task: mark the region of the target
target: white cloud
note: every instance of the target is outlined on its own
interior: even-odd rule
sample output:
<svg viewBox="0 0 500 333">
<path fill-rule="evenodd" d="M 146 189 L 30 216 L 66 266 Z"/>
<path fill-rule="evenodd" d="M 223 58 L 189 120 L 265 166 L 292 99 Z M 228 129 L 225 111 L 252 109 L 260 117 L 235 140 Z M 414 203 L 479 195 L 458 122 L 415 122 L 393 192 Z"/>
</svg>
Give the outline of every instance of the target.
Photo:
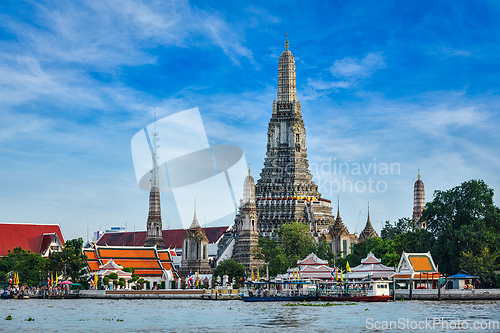
<svg viewBox="0 0 500 333">
<path fill-rule="evenodd" d="M 340 89 L 348 89 L 356 85 L 361 81 L 372 75 L 372 73 L 379 69 L 382 69 L 387 67 L 381 52 L 375 53 L 371 52 L 361 59 L 347 57 L 340 60 L 336 60 L 329 70 L 336 78 L 340 78 L 340 81 L 332 81 L 328 82 L 321 79 L 317 79 L 307 78 L 308 87 L 309 87 L 316 91 L 323 91 Z"/>
<path fill-rule="evenodd" d="M 370 52 L 364 58 L 360 59 L 353 58 L 347 57 L 340 60 L 336 60 L 330 70 L 333 75 L 340 78 L 355 79 L 361 79 L 365 78 L 369 76 L 375 71 L 387 67 L 381 52 L 376 53 Z"/>
</svg>

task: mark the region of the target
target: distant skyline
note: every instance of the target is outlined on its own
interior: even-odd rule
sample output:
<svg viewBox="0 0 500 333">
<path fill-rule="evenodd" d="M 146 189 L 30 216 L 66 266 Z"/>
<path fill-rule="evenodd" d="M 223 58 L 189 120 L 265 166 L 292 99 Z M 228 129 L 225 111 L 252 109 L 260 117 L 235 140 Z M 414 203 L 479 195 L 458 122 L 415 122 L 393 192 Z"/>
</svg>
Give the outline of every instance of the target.
<svg viewBox="0 0 500 333">
<path fill-rule="evenodd" d="M 37 2 L 8 1 L 0 3 L 0 222 L 60 223 L 65 239 L 90 236 L 97 230 L 121 225 L 130 231 L 146 229 L 149 194 L 137 186 L 130 145 L 133 135 L 153 121 L 154 112 L 158 119 L 198 106 L 209 144 L 241 146 L 256 182 L 262 168 L 266 150 L 267 127 L 276 95 L 278 57 L 283 51 L 286 32 L 297 65 L 297 97 L 301 100 L 310 168 L 324 198 L 330 199 L 335 215 L 339 196 L 341 216 L 350 232 L 361 232 L 366 222 L 368 200 L 372 224 L 379 234 L 384 222 L 412 216 L 414 183 L 419 169 L 426 189 L 426 201 L 431 201 L 434 190 L 446 190 L 471 179 L 482 179 L 496 191 L 500 190 L 500 146 L 500 43 L 500 3 L 475 1 L 426 1 L 415 3 L 393 1 L 252 3 L 224 1 L 108 1 Z M 182 227 L 170 195 L 162 195 L 163 229 Z M 197 211 L 201 225 L 208 212 Z M 232 224 L 231 216 L 219 223 Z"/>
</svg>

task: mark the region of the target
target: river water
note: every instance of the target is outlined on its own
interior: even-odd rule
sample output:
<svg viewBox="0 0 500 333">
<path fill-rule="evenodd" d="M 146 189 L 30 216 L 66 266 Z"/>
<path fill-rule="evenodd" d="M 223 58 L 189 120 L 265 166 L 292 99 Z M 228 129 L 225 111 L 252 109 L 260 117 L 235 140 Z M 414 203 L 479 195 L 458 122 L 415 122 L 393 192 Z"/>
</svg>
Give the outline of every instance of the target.
<svg viewBox="0 0 500 333">
<path fill-rule="evenodd" d="M 392 330 L 419 332 L 437 332 L 474 330 L 480 332 L 500 332 L 500 301 L 401 301 L 382 303 L 340 303 L 336 306 L 285 306 L 286 302 L 272 302 L 246 303 L 242 301 L 170 300 L 103 300 L 95 299 L 53 300 L 32 299 L 28 300 L 0 300 L 0 332 L 86 332 L 90 331 L 109 332 L 264 332 L 277 332 L 301 331 L 308 332 L 380 332 Z M 326 304 L 322 302 L 310 302 L 315 305 Z M 9 314 L 13 320 L 4 320 Z M 28 321 L 30 317 L 35 320 Z"/>
</svg>

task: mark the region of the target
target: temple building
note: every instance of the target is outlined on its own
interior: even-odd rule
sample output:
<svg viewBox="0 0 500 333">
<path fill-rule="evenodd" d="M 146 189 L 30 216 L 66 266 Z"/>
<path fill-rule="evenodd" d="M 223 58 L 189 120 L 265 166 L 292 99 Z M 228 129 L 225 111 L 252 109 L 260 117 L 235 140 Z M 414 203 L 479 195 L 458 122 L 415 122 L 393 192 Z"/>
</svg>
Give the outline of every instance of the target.
<svg viewBox="0 0 500 333">
<path fill-rule="evenodd" d="M 101 279 L 103 277 L 102 272 L 103 268 L 110 269 L 111 265 L 120 266 L 123 268 L 131 267 L 135 270 L 134 274 L 151 282 L 152 286 L 163 281 L 174 281 L 177 276 L 177 273 L 173 264 L 173 258 L 176 256 L 175 249 L 157 249 L 156 247 L 128 246 L 100 246 L 95 244 L 90 248 L 84 248 L 83 252 L 87 257 L 87 263 L 90 276 L 98 272 Z M 167 289 L 170 289 L 170 284 L 166 283 Z"/>
<path fill-rule="evenodd" d="M 160 198 L 160 194 L 158 178 L 158 159 L 156 150 L 158 146 L 157 142 L 158 138 L 158 134 L 155 130 L 151 141 L 153 147 L 152 152 L 152 171 L 151 186 L 149 204 L 149 210 L 147 222 L 147 232 L 144 246 L 149 247 L 156 246 L 159 250 L 164 248 L 162 233 L 161 207 Z"/>
<path fill-rule="evenodd" d="M 183 239 L 183 250 L 180 270 L 179 271 L 179 275 L 184 278 L 192 274 L 198 273 L 205 276 L 211 274 L 212 270 L 209 263 L 208 248 L 208 239 L 198 222 L 196 214 L 196 207 L 194 213 L 194 217 L 190 228 L 185 231 L 185 235 Z"/>
<path fill-rule="evenodd" d="M 267 150 L 263 168 L 255 189 L 257 217 L 258 215 L 257 229 L 261 237 L 276 238 L 275 230 L 285 223 L 298 221 L 309 225 L 311 231 L 315 234 L 325 233 L 334 222 L 334 218 L 331 212 L 331 202 L 322 198 L 317 185 L 313 182 L 307 158 L 306 139 L 306 132 L 301 111 L 301 104 L 297 97 L 295 63 L 294 57 L 288 48 L 288 41 L 285 42 L 286 48 L 279 58 L 278 69 L 277 99 L 273 100 L 272 115 L 268 127 Z"/>
<path fill-rule="evenodd" d="M 420 172 L 418 172 L 418 178 L 414 185 L 414 196 L 413 217 L 414 223 L 416 228 L 423 229 L 427 228 L 426 222 L 420 220 L 422 213 L 425 208 L 425 193 L 424 184 L 420 177 Z"/>
<path fill-rule="evenodd" d="M 395 270 L 393 267 L 389 267 L 382 264 L 380 259 L 378 259 L 371 251 L 365 259 L 361 259 L 361 264 L 355 267 L 351 268 L 351 272 L 348 279 L 357 280 L 385 279 L 387 279 L 394 274 Z"/>
<path fill-rule="evenodd" d="M 258 245 L 259 235 L 257 228 L 257 222 L 258 220 L 255 201 L 255 185 L 253 177 L 250 174 L 250 168 L 249 173 L 245 179 L 243 196 L 239 208 L 239 212 L 235 220 L 235 242 L 232 255 L 232 258 L 238 262 L 244 265 L 246 269 L 252 270 L 260 267 L 263 263 L 254 259 L 251 253 L 252 249 Z"/>
<path fill-rule="evenodd" d="M 338 207 L 337 216 L 333 225 L 329 229 L 329 233 L 321 236 L 331 244 L 332 250 L 334 254 L 341 254 L 344 258 L 351 253 L 351 248 L 354 244 L 358 243 L 358 237 L 354 234 L 350 234 L 347 228 L 344 224 L 340 215 L 340 206 L 338 201 Z"/>
<path fill-rule="evenodd" d="M 368 207 L 368 215 L 366 224 L 364 229 L 359 236 L 358 240 L 360 241 L 358 242 L 362 242 L 365 240 L 369 238 L 375 237 L 379 237 L 377 233 L 373 227 L 370 220 L 369 209 L 369 205 Z"/>
</svg>

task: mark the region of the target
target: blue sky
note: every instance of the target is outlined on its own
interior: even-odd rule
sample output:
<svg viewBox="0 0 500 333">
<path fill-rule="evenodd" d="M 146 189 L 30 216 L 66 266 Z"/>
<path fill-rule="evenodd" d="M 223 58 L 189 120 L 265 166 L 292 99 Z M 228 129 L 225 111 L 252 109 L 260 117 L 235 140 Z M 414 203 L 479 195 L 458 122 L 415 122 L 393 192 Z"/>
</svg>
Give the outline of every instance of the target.
<svg viewBox="0 0 500 333">
<path fill-rule="evenodd" d="M 500 33 L 499 24 L 500 4 L 496 1 L 427 1 L 413 2 L 382 1 L 250 2 L 246 4 L 232 1 L 70 1 L 68 2 L 4 1 L 0 5 L 0 221 L 60 223 L 66 238 L 86 237 L 87 233 L 117 225 L 144 231 L 147 217 L 148 194 L 137 187 L 129 142 L 135 133 L 152 122 L 154 110 L 159 118 L 198 106 L 210 144 L 231 144 L 242 148 L 257 180 L 265 155 L 267 126 L 276 94 L 277 59 L 284 49 L 284 37 L 287 32 L 297 68 L 297 88 L 306 127 L 308 154 L 315 178 L 324 197 L 334 200 L 340 195 L 341 214 L 351 233 L 364 227 L 368 200 L 372 223 L 379 232 L 384 221 L 412 215 L 413 185 L 419 168 L 426 187 L 426 199 L 431 201 L 433 190 L 446 190 L 470 179 L 483 179 L 492 189 L 499 190 L 499 143 Z M 164 228 L 181 226 L 166 197 L 163 204 Z M 383 169 L 383 163 L 401 166 L 391 174 L 364 172 L 371 164 Z M 348 163 L 350 174 L 334 174 L 335 163 Z M 381 191 L 370 192 L 367 186 L 371 180 Z M 362 172 L 352 172 L 358 163 Z M 349 191 L 349 182 L 359 187 Z"/>
</svg>

